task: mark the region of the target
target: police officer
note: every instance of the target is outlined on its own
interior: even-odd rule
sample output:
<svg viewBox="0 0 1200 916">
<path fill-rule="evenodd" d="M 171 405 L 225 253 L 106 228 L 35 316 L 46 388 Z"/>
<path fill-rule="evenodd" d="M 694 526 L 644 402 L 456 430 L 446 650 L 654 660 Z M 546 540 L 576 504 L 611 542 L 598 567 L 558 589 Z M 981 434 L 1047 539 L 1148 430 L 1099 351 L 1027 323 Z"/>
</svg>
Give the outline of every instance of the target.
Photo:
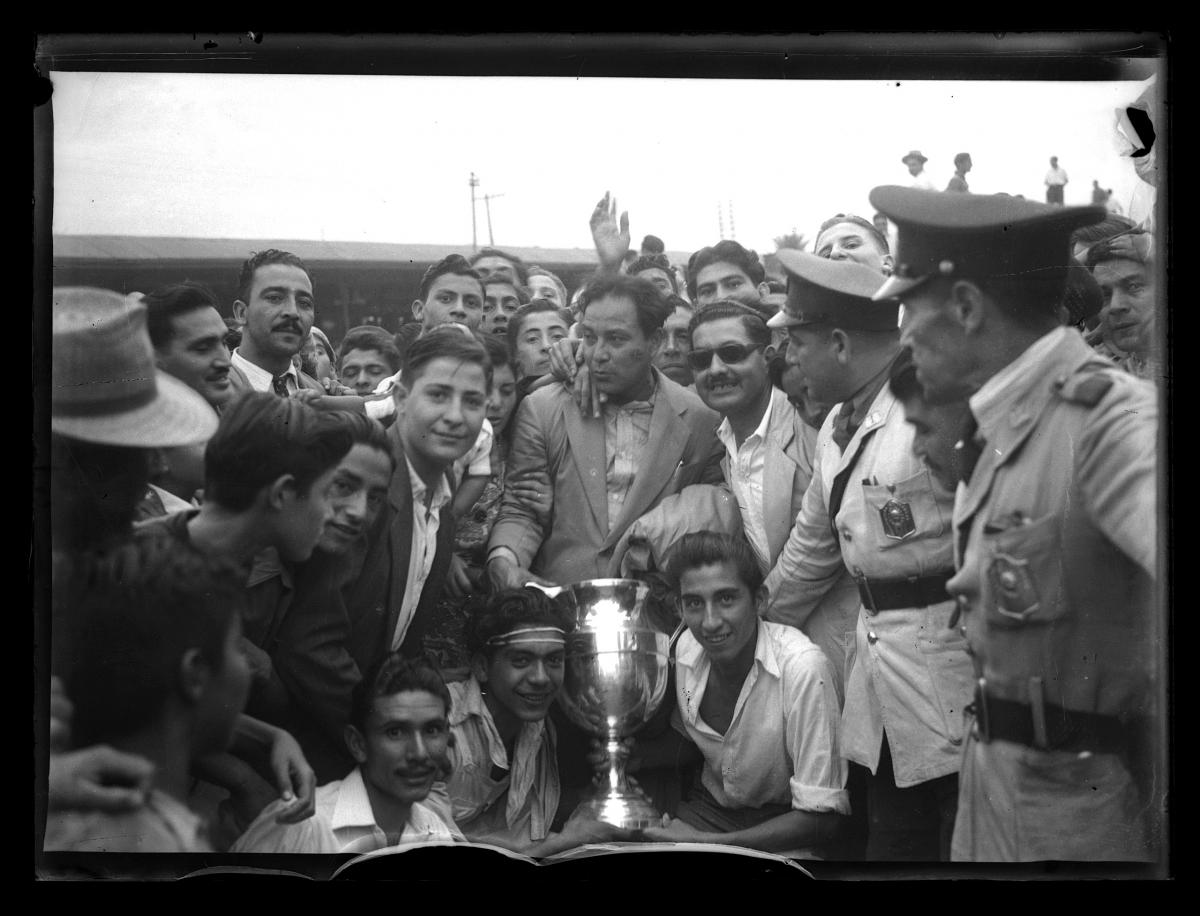
<svg viewBox="0 0 1200 916">
<path fill-rule="evenodd" d="M 873 189 L 870 202 L 900 227 L 896 271 L 876 297 L 900 297 L 905 307 L 903 334 L 930 402 L 969 398 L 968 427 L 960 444 L 964 483 L 959 487 L 954 512 L 956 574 L 948 586 L 961 611 L 954 624 L 966 635 L 977 681 L 971 731 L 964 748 L 952 858 L 971 861 L 1144 860 L 1152 857 L 1144 819 L 1152 798 L 1135 773 L 1152 772 L 1153 749 L 1141 726 L 1155 711 L 1158 649 L 1154 593 L 1157 563 L 1155 466 L 1157 417 L 1155 390 L 1096 356 L 1074 328 L 1062 327 L 1057 318 L 1074 229 L 1103 219 L 1103 207 L 1054 207 L 1000 195 L 938 195 L 893 186 Z"/>
<path fill-rule="evenodd" d="M 962 636 L 947 627 L 954 605 L 944 587 L 953 572 L 950 521 L 954 494 L 935 480 L 913 451 L 913 430 L 886 382 L 900 350 L 897 301 L 872 302 L 885 277 L 864 265 L 785 250 L 777 255 L 789 275 L 786 309 L 768 323 L 789 329 L 788 362 L 799 367 L 815 400 L 836 404 L 819 431 L 813 477 L 788 541 L 765 583 L 769 593 L 766 618 L 801 627 L 843 567 L 857 580 L 859 596 L 846 638 L 854 654 L 848 669 L 842 725 L 842 756 L 867 769 L 868 860 L 935 860 L 948 858 L 957 792 L 964 709 L 971 696 L 971 671 Z"/>
</svg>

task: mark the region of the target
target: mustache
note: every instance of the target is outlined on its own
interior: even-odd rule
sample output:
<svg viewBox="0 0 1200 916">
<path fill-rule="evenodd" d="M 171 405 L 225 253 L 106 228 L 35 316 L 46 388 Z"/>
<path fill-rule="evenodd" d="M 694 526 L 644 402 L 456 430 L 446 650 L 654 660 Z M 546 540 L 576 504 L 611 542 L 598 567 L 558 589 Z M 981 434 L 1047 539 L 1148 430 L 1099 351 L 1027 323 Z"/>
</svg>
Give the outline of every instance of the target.
<svg viewBox="0 0 1200 916">
<path fill-rule="evenodd" d="M 290 319 L 286 319 L 273 326 L 272 330 L 292 330 L 298 335 L 303 336 L 303 333 L 298 321 Z"/>
</svg>

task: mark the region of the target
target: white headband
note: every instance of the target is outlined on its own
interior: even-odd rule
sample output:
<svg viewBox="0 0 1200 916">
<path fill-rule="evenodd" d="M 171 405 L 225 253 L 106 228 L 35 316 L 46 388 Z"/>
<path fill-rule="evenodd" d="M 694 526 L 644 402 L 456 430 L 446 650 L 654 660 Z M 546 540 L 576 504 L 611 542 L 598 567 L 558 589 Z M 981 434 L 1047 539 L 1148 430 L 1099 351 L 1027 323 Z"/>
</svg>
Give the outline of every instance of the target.
<svg viewBox="0 0 1200 916">
<path fill-rule="evenodd" d="M 493 636 L 487 640 L 486 645 L 493 646 L 544 643 L 552 643 L 558 645 L 565 645 L 565 633 L 561 628 L 550 626 L 538 626 L 517 628 L 506 633 Z"/>
</svg>

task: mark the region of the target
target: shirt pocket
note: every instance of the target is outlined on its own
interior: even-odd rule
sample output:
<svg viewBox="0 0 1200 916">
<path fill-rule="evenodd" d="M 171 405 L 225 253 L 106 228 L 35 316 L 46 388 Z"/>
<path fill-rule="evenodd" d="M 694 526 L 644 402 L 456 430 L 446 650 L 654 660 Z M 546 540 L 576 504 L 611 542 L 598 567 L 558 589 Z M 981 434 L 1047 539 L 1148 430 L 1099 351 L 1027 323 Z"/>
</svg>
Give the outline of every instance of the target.
<svg viewBox="0 0 1200 916">
<path fill-rule="evenodd" d="M 932 478 L 927 469 L 922 468 L 918 473 L 891 486 L 862 484 L 867 528 L 872 532 L 874 543 L 881 550 L 888 550 L 924 538 L 939 538 L 945 530 L 945 522 L 936 500 Z"/>
<path fill-rule="evenodd" d="M 1036 521 L 1026 521 L 1015 513 L 1003 519 L 985 523 L 983 530 L 984 541 L 981 595 L 986 621 L 992 626 L 1012 628 L 1058 620 L 1067 615 L 1067 604 L 1062 599 L 1062 560 L 1060 519 L 1053 515 Z"/>
</svg>

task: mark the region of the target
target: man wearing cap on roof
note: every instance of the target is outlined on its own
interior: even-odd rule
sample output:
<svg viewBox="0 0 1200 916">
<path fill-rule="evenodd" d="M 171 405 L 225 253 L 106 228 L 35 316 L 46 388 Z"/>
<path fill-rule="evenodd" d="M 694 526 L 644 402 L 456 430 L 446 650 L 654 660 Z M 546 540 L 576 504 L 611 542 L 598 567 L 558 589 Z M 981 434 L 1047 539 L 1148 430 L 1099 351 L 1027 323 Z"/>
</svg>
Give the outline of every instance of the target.
<svg viewBox="0 0 1200 916">
<path fill-rule="evenodd" d="M 835 404 L 818 435 L 813 477 L 790 536 L 767 580 L 767 619 L 802 627 L 844 567 L 856 579 L 859 593 L 853 656 L 848 668 L 842 724 L 844 757 L 868 769 L 868 858 L 872 860 L 935 860 L 948 858 L 962 735 L 962 711 L 970 695 L 970 669 L 961 637 L 946 628 L 954 606 L 944 588 L 953 571 L 949 520 L 954 494 L 937 482 L 913 452 L 913 430 L 886 382 L 900 348 L 896 301 L 872 302 L 885 277 L 864 265 L 785 250 L 777 254 L 789 277 L 786 307 L 770 324 L 789 328 L 788 362 L 799 366 L 815 399 Z"/>
<path fill-rule="evenodd" d="M 1120 366 L 1137 377 L 1157 382 L 1163 374 L 1157 326 L 1157 309 L 1153 235 L 1136 229 L 1093 245 L 1087 252 L 1086 263 L 1101 291 L 1103 304 L 1100 315 L 1104 343 Z"/>
<path fill-rule="evenodd" d="M 970 861 L 1143 860 L 1154 858 L 1145 820 L 1162 802 L 1149 789 L 1163 778 L 1154 739 L 1160 653 L 1154 589 L 1157 574 L 1156 473 L 1157 408 L 1154 387 L 1120 371 L 1091 351 L 1077 331 L 1058 323 L 1073 230 L 1104 218 L 1104 208 L 1051 206 L 998 195 L 930 195 L 897 186 L 873 189 L 870 202 L 900 226 L 896 272 L 876 297 L 899 296 L 907 308 L 902 338 L 912 347 L 918 378 L 930 403 L 968 398 L 970 413 L 961 444 L 963 477 L 953 515 L 956 573 L 948 587 L 958 604 L 953 624 L 967 639 L 977 685 L 962 766 L 953 859 Z"/>
<path fill-rule="evenodd" d="M 937 190 L 930 177 L 924 172 L 924 163 L 929 160 L 917 150 L 912 150 L 903 157 L 901 161 L 907 168 L 912 178 L 911 187 L 927 190 Z"/>
</svg>

